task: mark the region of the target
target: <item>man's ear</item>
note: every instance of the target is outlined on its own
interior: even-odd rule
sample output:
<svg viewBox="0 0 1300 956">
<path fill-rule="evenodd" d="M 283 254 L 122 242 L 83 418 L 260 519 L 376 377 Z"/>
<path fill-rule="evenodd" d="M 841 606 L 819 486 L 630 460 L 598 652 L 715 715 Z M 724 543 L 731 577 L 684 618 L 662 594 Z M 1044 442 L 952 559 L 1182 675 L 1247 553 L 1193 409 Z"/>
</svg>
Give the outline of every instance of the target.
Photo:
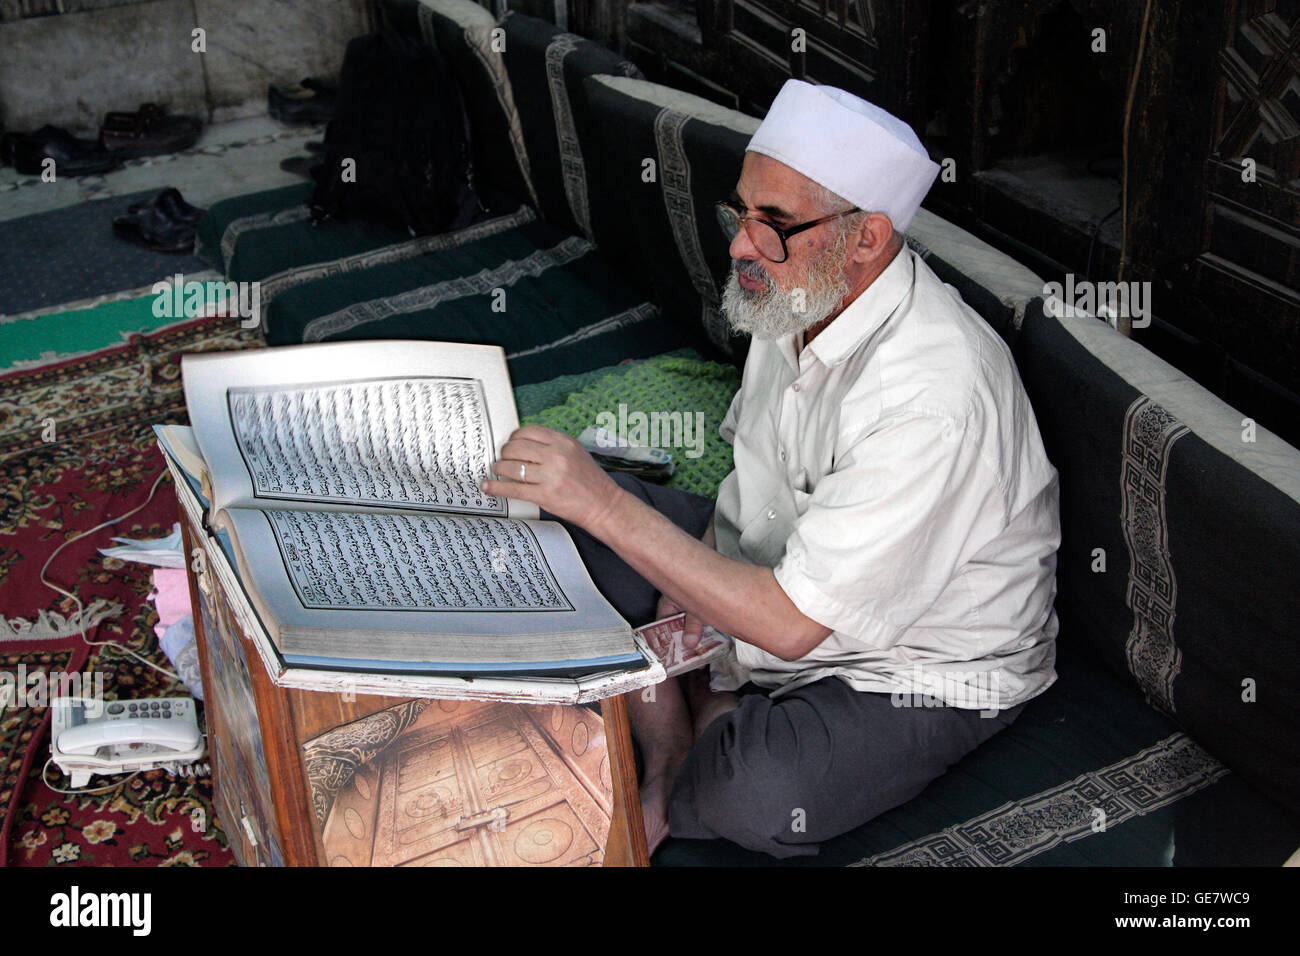
<svg viewBox="0 0 1300 956">
<path fill-rule="evenodd" d="M 891 256 L 895 250 L 894 231 L 891 220 L 885 213 L 874 212 L 866 215 L 857 236 L 857 241 L 852 253 L 853 261 L 867 263 L 884 256 Z"/>
</svg>

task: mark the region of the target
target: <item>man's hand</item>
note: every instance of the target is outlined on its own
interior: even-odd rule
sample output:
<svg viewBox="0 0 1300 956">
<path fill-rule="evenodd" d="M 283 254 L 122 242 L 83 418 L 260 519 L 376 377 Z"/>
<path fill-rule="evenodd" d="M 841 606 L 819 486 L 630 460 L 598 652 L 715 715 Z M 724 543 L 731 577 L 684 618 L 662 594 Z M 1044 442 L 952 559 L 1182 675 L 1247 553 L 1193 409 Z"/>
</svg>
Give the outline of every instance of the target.
<svg viewBox="0 0 1300 956">
<path fill-rule="evenodd" d="M 502 480 L 483 480 L 482 489 L 489 494 L 533 502 L 552 514 L 581 527 L 606 544 L 661 593 L 669 592 L 707 617 L 714 628 L 790 662 L 804 656 L 831 634 L 831 629 L 802 614 L 780 587 L 771 569 L 724 557 L 710 544 L 693 538 L 649 505 L 614 482 L 573 437 L 532 424 L 516 431 L 503 447 L 500 459 L 491 468 Z M 699 618 L 688 622 L 690 647 L 697 646 L 702 632 Z"/>
<path fill-rule="evenodd" d="M 609 510 L 615 498 L 623 492 L 576 440 L 565 434 L 537 425 L 529 425 L 516 430 L 502 448 L 501 457 L 493 466 L 493 472 L 503 480 L 484 480 L 481 485 L 485 493 L 532 502 L 554 515 L 590 530 Z"/>
<path fill-rule="evenodd" d="M 703 622 L 689 612 L 685 612 L 683 623 L 684 629 L 682 643 L 684 648 L 691 649 L 697 647 L 702 637 Z M 658 603 L 655 620 L 660 620 L 685 611 L 665 595 L 661 595 Z"/>
</svg>

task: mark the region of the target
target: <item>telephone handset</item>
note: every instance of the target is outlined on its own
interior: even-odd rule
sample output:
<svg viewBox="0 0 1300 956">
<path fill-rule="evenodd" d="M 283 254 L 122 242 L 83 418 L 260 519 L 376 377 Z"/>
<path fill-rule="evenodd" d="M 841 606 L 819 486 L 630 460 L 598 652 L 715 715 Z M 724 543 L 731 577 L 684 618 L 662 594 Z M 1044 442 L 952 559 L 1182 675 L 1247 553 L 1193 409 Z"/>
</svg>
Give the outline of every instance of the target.
<svg viewBox="0 0 1300 956">
<path fill-rule="evenodd" d="M 87 698 L 63 697 L 53 701 L 51 752 L 53 761 L 70 776 L 73 788 L 84 786 L 92 774 L 113 774 L 161 767 L 173 772 L 201 758 L 205 751 L 204 739 L 198 727 L 194 700 L 188 697 L 127 700 L 105 702 Z"/>
<path fill-rule="evenodd" d="M 119 721 L 106 721 L 90 723 L 68 729 L 58 739 L 58 748 L 65 754 L 92 754 L 102 746 L 125 744 L 133 748 L 146 745 L 178 751 L 189 751 L 197 745 L 201 736 L 196 726 L 170 721 L 166 723 L 136 717 Z"/>
</svg>

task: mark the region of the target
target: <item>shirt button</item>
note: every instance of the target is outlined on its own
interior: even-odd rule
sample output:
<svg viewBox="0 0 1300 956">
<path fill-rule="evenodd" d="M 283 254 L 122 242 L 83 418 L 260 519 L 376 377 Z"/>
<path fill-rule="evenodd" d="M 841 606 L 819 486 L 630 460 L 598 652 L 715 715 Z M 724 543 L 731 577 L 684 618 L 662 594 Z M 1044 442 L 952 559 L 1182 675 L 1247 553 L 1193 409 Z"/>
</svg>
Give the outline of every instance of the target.
<svg viewBox="0 0 1300 956">
<path fill-rule="evenodd" d="M 782 448 L 779 454 L 781 460 L 784 461 L 787 459 L 787 455 L 786 450 Z"/>
<path fill-rule="evenodd" d="M 796 392 L 799 392 L 801 387 L 798 383 L 796 383 L 792 385 L 792 390 Z"/>
<path fill-rule="evenodd" d="M 769 520 L 774 520 L 776 516 L 775 510 L 768 510 L 765 517 Z"/>
</svg>

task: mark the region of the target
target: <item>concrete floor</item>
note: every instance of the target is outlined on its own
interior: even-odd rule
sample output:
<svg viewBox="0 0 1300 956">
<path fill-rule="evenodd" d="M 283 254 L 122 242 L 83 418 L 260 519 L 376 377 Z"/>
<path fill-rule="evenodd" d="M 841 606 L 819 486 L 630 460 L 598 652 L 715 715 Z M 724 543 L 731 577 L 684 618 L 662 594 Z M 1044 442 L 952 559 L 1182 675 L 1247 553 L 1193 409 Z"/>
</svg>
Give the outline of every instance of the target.
<svg viewBox="0 0 1300 956">
<path fill-rule="evenodd" d="M 96 199 L 168 187 L 178 188 L 189 203 L 203 208 L 220 199 L 301 182 L 302 178 L 278 169 L 281 159 L 306 153 L 305 142 L 323 139 L 323 127 L 285 127 L 266 115 L 207 126 L 196 146 L 181 153 L 128 160 L 124 167 L 102 176 L 66 177 L 48 184 L 36 176 L 18 174 L 12 167 L 0 167 L 0 222 Z"/>
</svg>

